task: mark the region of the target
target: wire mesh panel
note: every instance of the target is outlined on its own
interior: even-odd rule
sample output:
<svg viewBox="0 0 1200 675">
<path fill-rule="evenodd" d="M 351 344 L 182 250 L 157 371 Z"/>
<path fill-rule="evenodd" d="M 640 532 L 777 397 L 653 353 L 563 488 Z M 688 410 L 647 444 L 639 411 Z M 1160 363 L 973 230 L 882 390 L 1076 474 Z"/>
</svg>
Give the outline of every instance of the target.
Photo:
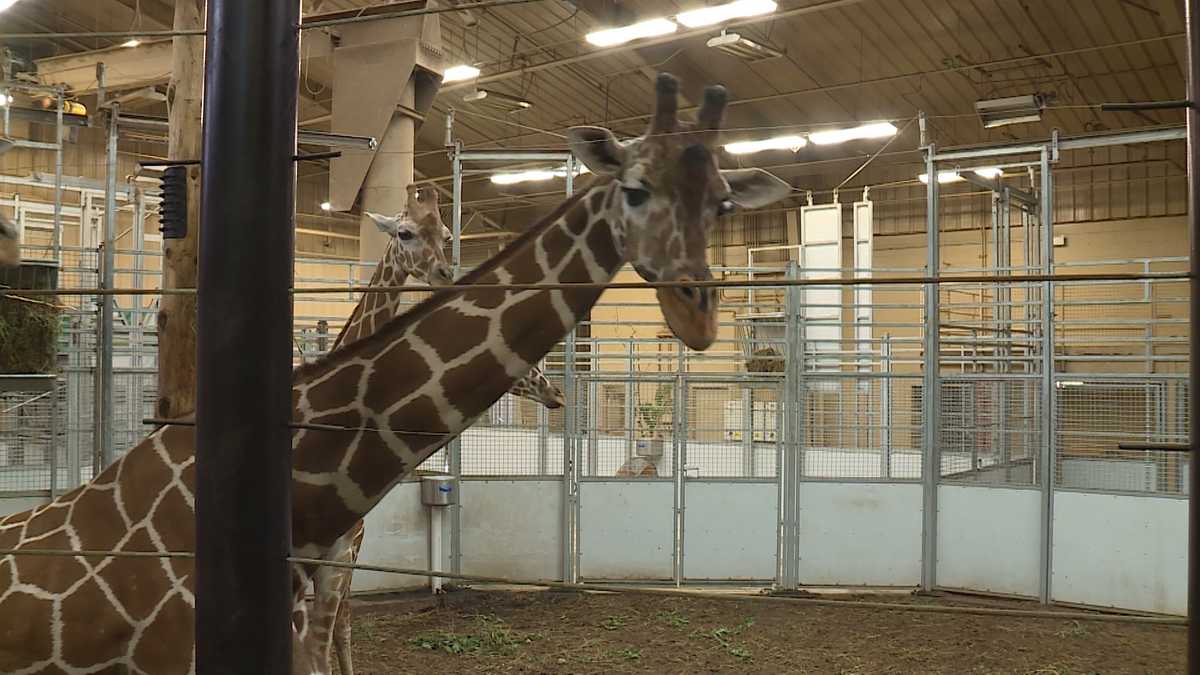
<svg viewBox="0 0 1200 675">
<path fill-rule="evenodd" d="M 588 478 L 602 478 L 641 479 L 670 478 L 674 472 L 677 436 L 680 424 L 676 399 L 679 389 L 674 379 L 653 378 L 641 379 L 628 378 L 612 380 L 587 377 L 577 383 L 578 433 L 581 450 L 581 476 Z"/>
<path fill-rule="evenodd" d="M 1121 443 L 1135 445 L 1139 442 L 1185 444 L 1188 440 L 1188 394 L 1186 381 L 1181 378 L 1160 377 L 1141 381 L 1132 379 L 1061 379 L 1057 380 L 1057 418 L 1055 484 L 1059 487 L 1085 490 L 1185 494 L 1185 453 L 1118 448 Z"/>
<path fill-rule="evenodd" d="M 69 483 L 62 474 L 66 461 L 65 448 L 56 442 L 60 436 L 54 376 L 41 377 L 0 376 L 0 492 L 15 493 L 43 492 L 50 489 L 52 478 L 60 489 Z"/>
<path fill-rule="evenodd" d="M 777 458 L 782 440 L 782 386 L 774 382 L 761 383 L 707 381 L 687 383 L 686 416 L 686 433 L 679 434 L 684 460 L 683 466 L 684 476 L 689 479 L 720 478 L 759 478 L 774 479 L 777 475 Z"/>
<path fill-rule="evenodd" d="M 1003 486 L 1036 485 L 1040 480 L 1040 472 L 1037 467 L 1043 422 L 1040 381 L 1032 378 L 994 378 L 955 377 L 941 380 L 940 415 L 938 419 L 940 474 L 943 481 Z"/>
<path fill-rule="evenodd" d="M 798 427 L 802 443 L 803 475 L 808 478 L 833 479 L 916 479 L 920 477 L 921 399 L 912 395 L 914 384 L 919 387 L 919 378 L 898 377 L 881 377 L 805 378 L 801 384 L 801 403 L 794 420 Z"/>
</svg>

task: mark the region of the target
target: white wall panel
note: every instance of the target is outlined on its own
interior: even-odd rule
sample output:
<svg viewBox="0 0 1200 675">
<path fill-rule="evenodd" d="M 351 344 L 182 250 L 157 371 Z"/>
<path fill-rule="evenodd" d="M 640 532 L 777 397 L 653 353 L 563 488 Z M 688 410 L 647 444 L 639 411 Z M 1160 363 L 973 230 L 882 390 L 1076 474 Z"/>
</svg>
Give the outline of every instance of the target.
<svg viewBox="0 0 1200 675">
<path fill-rule="evenodd" d="M 1036 490 L 973 487 L 942 485 L 938 487 L 937 564 L 936 581 L 939 586 L 1037 597 L 1039 590 L 1041 493 Z"/>
<path fill-rule="evenodd" d="M 778 489 L 774 483 L 686 481 L 685 485 L 684 574 L 686 579 L 723 580 L 755 580 L 774 579 L 776 574 L 778 515 Z"/>
<path fill-rule="evenodd" d="M 800 584 L 848 585 L 915 586 L 920 582 L 922 492 L 919 484 L 854 483 L 850 484 L 807 482 L 800 485 Z"/>
<path fill-rule="evenodd" d="M 580 574 L 584 579 L 640 580 L 673 578 L 674 485 L 665 481 L 645 481 L 601 482 L 587 481 L 580 484 Z"/>
<path fill-rule="evenodd" d="M 561 480 L 486 481 L 470 480 L 463 482 L 461 491 L 462 509 L 461 521 L 462 567 L 464 573 L 497 576 L 519 579 L 560 580 L 562 576 L 560 571 L 562 545 Z"/>
</svg>

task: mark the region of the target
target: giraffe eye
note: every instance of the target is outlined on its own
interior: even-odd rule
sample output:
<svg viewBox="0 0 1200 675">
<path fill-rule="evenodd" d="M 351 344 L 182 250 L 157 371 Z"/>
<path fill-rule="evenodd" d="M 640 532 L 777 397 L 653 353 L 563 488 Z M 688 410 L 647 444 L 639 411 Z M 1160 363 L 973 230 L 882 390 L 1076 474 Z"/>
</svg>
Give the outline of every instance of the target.
<svg viewBox="0 0 1200 675">
<path fill-rule="evenodd" d="M 732 201 L 725 199 L 720 202 L 717 209 L 718 216 L 724 216 L 736 211 L 736 206 Z"/>
<path fill-rule="evenodd" d="M 397 237 L 402 241 L 409 241 L 413 239 L 415 235 L 411 231 L 403 230 L 399 230 L 397 233 Z"/>
<path fill-rule="evenodd" d="M 634 207 L 642 206 L 650 197 L 650 193 L 646 190 L 638 188 L 622 187 L 622 191 L 629 206 Z"/>
</svg>

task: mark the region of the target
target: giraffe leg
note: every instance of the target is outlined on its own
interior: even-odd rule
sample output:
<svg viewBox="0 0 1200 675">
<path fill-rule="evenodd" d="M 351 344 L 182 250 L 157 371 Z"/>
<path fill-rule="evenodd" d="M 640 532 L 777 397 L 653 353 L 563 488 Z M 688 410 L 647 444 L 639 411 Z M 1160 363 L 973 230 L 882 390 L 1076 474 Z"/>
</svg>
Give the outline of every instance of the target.
<svg viewBox="0 0 1200 675">
<path fill-rule="evenodd" d="M 351 638 L 351 606 L 349 598 L 353 572 L 352 568 L 340 569 L 343 574 L 340 579 L 339 600 L 333 628 L 333 639 L 341 675 L 353 675 L 354 671 L 352 661 Z M 357 562 L 365 531 L 361 520 L 353 533 L 353 539 L 348 552 L 349 562 L 353 563 Z"/>
</svg>

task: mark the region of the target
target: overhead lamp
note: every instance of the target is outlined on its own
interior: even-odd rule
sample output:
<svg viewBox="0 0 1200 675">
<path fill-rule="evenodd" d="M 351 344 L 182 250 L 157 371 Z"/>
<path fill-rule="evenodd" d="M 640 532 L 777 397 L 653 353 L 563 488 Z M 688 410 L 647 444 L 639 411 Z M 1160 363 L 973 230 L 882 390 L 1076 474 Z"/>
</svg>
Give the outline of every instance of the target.
<svg viewBox="0 0 1200 675">
<path fill-rule="evenodd" d="M 969 170 L 974 174 L 983 178 L 992 179 L 1002 176 L 1003 172 L 1000 168 L 994 167 L 979 167 Z M 958 182 L 965 180 L 958 170 L 938 171 L 938 183 L 942 184 Z M 928 174 L 922 173 L 918 177 L 921 183 L 928 184 Z"/>
<path fill-rule="evenodd" d="M 939 171 L 937 174 L 937 182 L 940 184 L 952 183 L 964 180 L 957 171 L 952 170 L 948 171 Z M 928 184 L 929 178 L 927 173 L 923 173 L 918 176 L 919 181 L 924 184 Z"/>
<path fill-rule="evenodd" d="M 130 48 L 134 48 L 140 46 L 141 42 L 135 38 L 129 40 L 125 42 L 120 45 L 121 47 Z"/>
<path fill-rule="evenodd" d="M 739 34 L 722 31 L 721 35 L 711 38 L 706 42 L 706 46 L 751 63 L 755 63 L 781 57 L 785 54 L 783 50 L 762 42 L 751 40 Z"/>
<path fill-rule="evenodd" d="M 712 25 L 740 18 L 756 16 L 773 12 L 777 9 L 777 3 L 772 0 L 735 0 L 734 2 L 682 12 L 675 17 L 678 22 L 689 28 L 695 28 Z"/>
<path fill-rule="evenodd" d="M 889 122 L 878 122 L 845 129 L 823 131 L 810 134 L 808 139 L 813 143 L 819 145 L 827 145 L 841 143 L 853 140 L 893 137 L 898 131 L 896 126 Z"/>
<path fill-rule="evenodd" d="M 462 100 L 465 103 L 478 105 L 500 111 L 511 113 L 518 112 L 532 108 L 533 104 L 527 100 L 514 96 L 490 90 L 478 89 L 463 96 Z"/>
<path fill-rule="evenodd" d="M 327 201 L 320 203 L 320 209 L 327 212 L 331 211 L 332 207 L 331 203 Z"/>
<path fill-rule="evenodd" d="M 6 93 L 0 93 L 0 107 L 8 106 L 14 102 L 14 97 Z"/>
<path fill-rule="evenodd" d="M 489 178 L 494 185 L 510 185 L 527 182 L 537 182 L 566 177 L 568 171 L 564 168 L 557 169 L 538 169 L 513 172 L 507 172 L 494 174 Z M 581 175 L 590 173 L 586 166 L 577 163 L 574 175 Z"/>
<path fill-rule="evenodd" d="M 15 4 L 19 0 L 0 0 L 0 12 L 4 11 Z"/>
<path fill-rule="evenodd" d="M 756 141 L 747 141 L 725 144 L 724 149 L 731 154 L 749 154 L 769 150 L 777 150 L 786 149 L 795 152 L 807 145 L 807 140 L 800 136 L 791 135 Z"/>
<path fill-rule="evenodd" d="M 463 64 L 450 67 L 445 70 L 443 74 L 442 82 L 447 83 L 475 79 L 481 72 L 479 68 L 469 65 Z"/>
<path fill-rule="evenodd" d="M 1028 95 L 985 100 L 979 100 L 974 104 L 984 128 L 994 128 L 1007 125 L 1041 121 L 1044 102 L 1041 96 L 1032 94 Z"/>
<path fill-rule="evenodd" d="M 678 27 L 676 23 L 668 19 L 662 18 L 655 18 L 627 26 L 612 28 L 589 33 L 585 36 L 585 40 L 594 46 L 605 47 L 620 45 L 634 40 L 675 33 Z"/>
</svg>

